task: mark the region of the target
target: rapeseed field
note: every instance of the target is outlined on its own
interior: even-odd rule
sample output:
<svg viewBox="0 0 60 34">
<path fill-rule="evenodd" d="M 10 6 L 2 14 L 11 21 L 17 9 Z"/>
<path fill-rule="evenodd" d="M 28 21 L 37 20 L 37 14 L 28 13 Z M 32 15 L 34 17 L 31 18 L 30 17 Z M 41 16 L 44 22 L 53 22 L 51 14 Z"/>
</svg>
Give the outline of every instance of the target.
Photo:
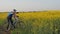
<svg viewBox="0 0 60 34">
<path fill-rule="evenodd" d="M 22 21 L 22 25 L 23 23 L 22 27 L 18 25 L 17 26 L 19 27 L 15 27 L 17 28 L 12 31 L 10 32 L 13 34 L 18 34 L 16 33 L 21 34 L 60 34 L 60 12 L 58 11 L 52 11 L 54 12 L 50 11 L 42 12 L 44 11 L 40 12 L 19 12 L 19 14 L 17 14 L 19 17 L 20 21 Z M 2 20 L 5 20 L 7 16 L 8 13 L 0 13 L 0 24 L 2 24 Z"/>
</svg>

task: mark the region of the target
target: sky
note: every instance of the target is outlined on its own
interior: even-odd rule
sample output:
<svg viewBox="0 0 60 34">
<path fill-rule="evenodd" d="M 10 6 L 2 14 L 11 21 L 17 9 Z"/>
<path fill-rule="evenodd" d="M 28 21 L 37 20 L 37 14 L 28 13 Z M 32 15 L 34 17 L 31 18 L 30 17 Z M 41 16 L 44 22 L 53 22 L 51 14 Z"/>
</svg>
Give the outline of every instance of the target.
<svg viewBox="0 0 60 34">
<path fill-rule="evenodd" d="M 34 11 L 47 10 L 60 10 L 60 0 L 0 0 L 0 12 L 3 11 L 13 11 L 11 10 L 15 9 L 19 11 Z"/>
</svg>

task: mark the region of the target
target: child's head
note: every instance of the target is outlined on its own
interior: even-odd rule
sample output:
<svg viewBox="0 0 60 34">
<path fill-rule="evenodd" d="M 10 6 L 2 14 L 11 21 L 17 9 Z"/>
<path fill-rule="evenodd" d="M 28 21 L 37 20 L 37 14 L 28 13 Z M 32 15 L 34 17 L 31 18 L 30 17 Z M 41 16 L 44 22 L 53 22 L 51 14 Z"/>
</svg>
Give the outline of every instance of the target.
<svg viewBox="0 0 60 34">
<path fill-rule="evenodd" d="M 16 12 L 16 14 L 19 14 L 19 12 Z"/>
</svg>

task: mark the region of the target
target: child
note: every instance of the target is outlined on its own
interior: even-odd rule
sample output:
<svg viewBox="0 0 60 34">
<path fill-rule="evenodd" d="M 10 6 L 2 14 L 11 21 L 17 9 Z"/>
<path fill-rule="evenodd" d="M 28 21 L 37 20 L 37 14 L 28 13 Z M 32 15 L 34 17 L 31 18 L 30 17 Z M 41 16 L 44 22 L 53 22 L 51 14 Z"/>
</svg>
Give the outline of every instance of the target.
<svg viewBox="0 0 60 34">
<path fill-rule="evenodd" d="M 19 20 L 19 16 L 16 16 L 16 19 L 14 21 L 14 25 L 16 25 L 16 24 Z"/>
</svg>

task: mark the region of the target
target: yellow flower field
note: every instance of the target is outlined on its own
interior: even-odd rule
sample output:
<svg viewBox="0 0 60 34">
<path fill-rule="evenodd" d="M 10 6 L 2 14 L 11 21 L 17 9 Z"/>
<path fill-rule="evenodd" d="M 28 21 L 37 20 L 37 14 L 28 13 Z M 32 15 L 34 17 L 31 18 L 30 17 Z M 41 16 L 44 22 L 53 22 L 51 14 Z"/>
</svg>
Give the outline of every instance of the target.
<svg viewBox="0 0 60 34">
<path fill-rule="evenodd" d="M 60 12 L 54 11 L 56 12 L 51 12 L 53 11 L 49 12 L 51 11 L 47 12 L 28 12 L 24 13 L 22 12 L 18 14 L 17 15 L 21 17 L 24 17 L 26 19 L 33 17 L 34 18 L 41 18 L 39 17 L 46 18 L 51 18 L 60 17 L 59 14 L 60 16 Z M 0 18 L 6 18 L 8 14 L 9 13 L 1 13 L 0 15 L 1 17 Z"/>
<path fill-rule="evenodd" d="M 20 34 L 51 34 L 56 33 L 54 34 L 59 34 L 60 28 L 60 24 L 59 26 L 60 22 L 60 11 L 54 11 L 56 12 L 52 11 L 54 12 L 50 11 L 47 11 L 43 12 L 21 12 L 18 14 L 17 15 L 19 16 L 20 20 L 22 20 L 24 24 L 24 29 L 23 27 L 22 29 L 23 25 L 22 27 L 19 27 L 13 31 L 12 30 L 12 34 L 16 34 L 18 32 Z M 6 19 L 6 18 L 8 14 L 9 13 L 0 13 L 0 21 L 2 19 Z"/>
</svg>

